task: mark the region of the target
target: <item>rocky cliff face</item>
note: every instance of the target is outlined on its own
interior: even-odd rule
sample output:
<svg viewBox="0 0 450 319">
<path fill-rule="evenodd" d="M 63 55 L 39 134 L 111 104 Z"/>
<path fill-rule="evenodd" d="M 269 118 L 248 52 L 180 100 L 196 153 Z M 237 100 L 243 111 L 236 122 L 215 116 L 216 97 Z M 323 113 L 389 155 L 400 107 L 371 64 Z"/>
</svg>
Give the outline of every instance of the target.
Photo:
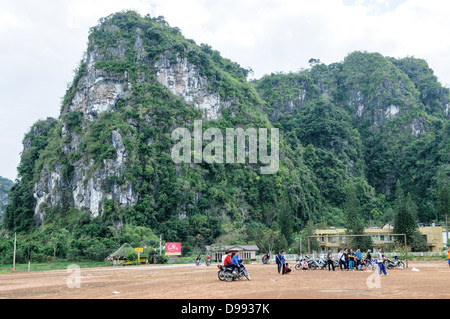
<svg viewBox="0 0 450 319">
<path fill-rule="evenodd" d="M 102 112 L 115 112 L 118 101 L 125 101 L 134 95 L 130 72 L 118 72 L 100 67 L 104 61 L 112 61 L 125 62 L 129 53 L 135 54 L 137 64 L 149 69 L 153 63 L 153 75 L 157 81 L 175 95 L 182 98 L 187 103 L 202 111 L 203 120 L 216 120 L 222 117 L 221 110 L 231 108 L 233 99 L 222 98 L 220 94 L 211 90 L 211 84 L 207 77 L 201 75 L 198 66 L 190 63 L 186 57 L 180 57 L 169 50 L 157 57 L 155 63 L 149 58 L 144 46 L 141 28 L 134 29 L 135 39 L 130 43 L 118 37 L 117 42 L 105 49 L 92 45 L 86 55 L 86 60 L 82 62 L 85 68 L 73 88 L 73 95 L 68 107 L 62 110 L 61 127 L 61 138 L 69 141 L 60 147 L 65 156 L 69 157 L 74 153 L 78 153 L 80 147 L 83 143 L 85 131 L 89 130 L 90 123 L 95 122 Z M 112 200 L 124 206 L 137 204 L 138 195 L 133 188 L 132 183 L 126 180 L 120 186 L 116 181 L 124 179 L 124 171 L 129 168 L 127 151 L 124 145 L 121 130 L 117 129 L 110 132 L 110 142 L 116 153 L 115 159 L 103 159 L 100 165 L 96 165 L 92 159 L 81 158 L 70 165 L 70 174 L 62 173 L 62 164 L 50 166 L 45 164 L 39 175 L 39 181 L 34 185 L 35 211 L 35 219 L 37 223 L 43 223 L 45 207 L 60 207 L 65 205 L 88 210 L 93 217 L 101 216 L 104 200 Z M 68 124 L 66 115 L 76 112 L 82 113 L 78 131 Z M 136 84 L 141 85 L 148 81 L 148 76 L 141 72 L 136 80 Z M 102 27 L 104 32 L 117 34 L 119 28 L 110 25 Z"/>
<path fill-rule="evenodd" d="M 127 160 L 127 153 L 122 141 L 119 131 L 113 131 L 111 135 L 111 140 L 117 155 L 116 160 L 104 159 L 101 166 L 92 172 L 91 168 L 94 164 L 93 160 L 88 161 L 82 160 L 76 161 L 73 165 L 73 171 L 70 178 L 66 178 L 61 171 L 61 165 L 54 165 L 51 170 L 46 165 L 40 173 L 39 181 L 35 184 L 34 191 L 34 196 L 36 201 L 35 216 L 36 223 L 41 223 L 45 216 L 44 211 L 46 207 L 57 207 L 62 205 L 64 193 L 69 193 L 66 203 L 79 209 L 85 209 L 89 211 L 93 217 L 99 216 L 102 212 L 103 202 L 107 199 L 116 201 L 121 205 L 133 205 L 137 202 L 137 197 L 130 182 L 127 181 L 124 186 L 108 182 L 111 180 L 117 180 L 123 177 L 122 173 Z"/>
<path fill-rule="evenodd" d="M 2 217 L 5 211 L 5 207 L 9 204 L 8 193 L 13 184 L 14 183 L 10 180 L 6 178 L 4 178 L 0 176 L 0 222 L 2 219 Z"/>
<path fill-rule="evenodd" d="M 222 117 L 220 110 L 223 108 L 230 108 L 232 104 L 232 99 L 222 99 L 219 93 L 210 91 L 208 87 L 210 86 L 209 82 L 206 76 L 201 76 L 198 67 L 189 62 L 187 58 L 183 58 L 175 57 L 175 63 L 171 63 L 172 55 L 171 51 L 166 51 L 155 64 L 157 80 L 174 94 L 183 98 L 188 103 L 194 104 L 196 108 L 202 110 L 203 119 L 208 120 L 216 120 Z"/>
<path fill-rule="evenodd" d="M 89 53 L 86 63 L 87 65 L 87 71 L 86 75 L 82 77 L 78 83 L 75 95 L 70 106 L 69 111 L 81 111 L 83 114 L 85 119 L 91 121 L 101 112 L 110 110 L 114 110 L 116 104 L 119 98 L 123 98 L 130 87 L 126 74 L 119 76 L 113 72 L 109 72 L 95 68 L 95 62 L 100 60 L 102 57 L 94 51 Z"/>
<path fill-rule="evenodd" d="M 67 205 L 82 209 L 88 210 L 93 217 L 99 216 L 102 212 L 103 203 L 105 199 L 116 200 L 122 205 L 134 205 L 138 199 L 130 183 L 126 181 L 125 185 L 118 185 L 107 181 L 120 179 L 127 162 L 127 152 L 123 143 L 120 130 L 113 130 L 110 136 L 110 141 L 116 152 L 116 159 L 103 159 L 102 164 L 93 170 L 94 161 L 83 158 L 74 162 L 71 166 L 71 175 L 64 175 L 61 171 L 61 163 L 50 167 L 45 164 L 39 175 L 39 180 L 34 187 L 34 197 L 36 201 L 35 212 L 35 220 L 38 224 L 43 222 L 45 215 L 44 211 L 46 207 L 54 207 L 63 206 L 63 198 Z M 78 151 L 80 145 L 83 141 L 83 131 L 88 130 L 90 122 L 95 121 L 100 113 L 115 110 L 118 99 L 125 99 L 132 94 L 128 74 L 111 71 L 106 71 L 96 67 L 96 63 L 105 60 L 105 55 L 99 52 L 96 47 L 86 54 L 87 58 L 84 62 L 86 66 L 85 72 L 75 85 L 75 91 L 68 109 L 62 111 L 67 114 L 71 112 L 82 112 L 82 119 L 80 123 L 81 131 L 68 127 L 66 120 L 62 119 L 61 132 L 61 138 L 67 138 L 70 142 L 62 146 L 63 153 L 67 156 Z M 115 58 L 123 58 L 127 52 L 123 42 L 116 47 L 107 48 L 107 52 Z M 135 50 L 140 50 L 138 45 Z"/>
</svg>

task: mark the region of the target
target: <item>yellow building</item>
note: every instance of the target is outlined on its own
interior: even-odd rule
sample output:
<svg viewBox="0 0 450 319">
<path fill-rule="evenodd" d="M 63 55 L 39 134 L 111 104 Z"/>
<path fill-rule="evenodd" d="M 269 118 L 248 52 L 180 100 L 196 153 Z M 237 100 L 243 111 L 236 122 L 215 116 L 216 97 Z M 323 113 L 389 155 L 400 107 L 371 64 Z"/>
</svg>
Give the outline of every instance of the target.
<svg viewBox="0 0 450 319">
<path fill-rule="evenodd" d="M 323 253 L 330 249 L 332 253 L 337 253 L 340 248 L 345 248 L 346 244 L 350 239 L 350 237 L 344 237 L 346 234 L 346 229 L 333 227 L 329 229 L 320 229 L 316 230 L 316 233 L 321 252 Z M 378 247 L 382 247 L 393 243 L 398 240 L 398 236 L 392 236 L 393 232 L 393 227 L 390 225 L 386 225 L 382 228 L 365 228 L 364 234 L 371 235 L 373 246 L 373 251 L 376 251 Z M 440 226 L 434 226 L 432 227 L 420 227 L 419 232 L 425 237 L 430 251 L 433 252 L 441 252 L 444 245 L 442 237 L 443 228 Z"/>
</svg>

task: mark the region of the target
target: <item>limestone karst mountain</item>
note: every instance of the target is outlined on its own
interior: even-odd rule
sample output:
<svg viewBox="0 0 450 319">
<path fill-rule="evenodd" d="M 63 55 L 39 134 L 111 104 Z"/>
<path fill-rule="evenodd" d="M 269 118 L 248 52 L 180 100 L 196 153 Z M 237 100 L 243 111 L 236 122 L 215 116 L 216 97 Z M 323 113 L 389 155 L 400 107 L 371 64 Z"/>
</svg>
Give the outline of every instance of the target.
<svg viewBox="0 0 450 319">
<path fill-rule="evenodd" d="M 4 218 L 4 227 L 11 231 L 29 231 L 37 226 L 52 227 L 92 238 L 116 238 L 125 225 L 145 227 L 173 241 L 181 241 L 190 249 L 210 243 L 234 229 L 239 240 L 258 241 L 262 232 L 270 228 L 280 231 L 279 239 L 291 244 L 292 233 L 301 230 L 309 220 L 337 226 L 343 223 L 346 184 L 354 184 L 361 207 L 360 216 L 367 223 L 385 223 L 392 219 L 392 202 L 397 180 L 402 182 L 405 192 L 411 192 L 418 206 L 418 221 L 428 222 L 436 218 L 435 190 L 437 170 L 449 163 L 449 89 L 441 85 L 425 61 L 415 58 L 393 59 L 376 53 L 352 52 L 343 61 L 328 65 L 317 63 L 309 69 L 294 73 L 268 75 L 256 81 L 247 81 L 249 70 L 223 57 L 209 46 L 185 38 L 179 29 L 172 27 L 162 18 L 143 17 L 131 10 L 105 17 L 90 31 L 88 47 L 71 86 L 64 97 L 59 118 L 38 121 L 25 136 L 21 162 L 18 168 L 19 181 L 13 186 Z M 183 127 L 192 130 L 193 121 L 203 119 L 203 128 L 263 128 L 275 127 L 280 129 L 280 168 L 275 175 L 261 175 L 258 168 L 261 164 L 175 164 L 170 157 L 173 129 Z"/>
</svg>

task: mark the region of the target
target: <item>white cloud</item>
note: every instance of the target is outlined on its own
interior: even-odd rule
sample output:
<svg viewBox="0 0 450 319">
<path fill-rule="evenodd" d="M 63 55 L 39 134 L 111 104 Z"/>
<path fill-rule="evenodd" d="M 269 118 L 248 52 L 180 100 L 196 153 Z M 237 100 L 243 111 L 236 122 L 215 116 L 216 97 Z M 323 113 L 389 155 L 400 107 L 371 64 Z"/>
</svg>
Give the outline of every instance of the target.
<svg viewBox="0 0 450 319">
<path fill-rule="evenodd" d="M 38 119 L 59 115 L 60 101 L 86 48 L 89 28 L 97 24 L 99 19 L 112 13 L 126 9 L 134 9 L 143 15 L 164 16 L 171 26 L 179 27 L 185 36 L 199 43 L 207 43 L 227 57 L 255 71 L 255 77 L 279 71 L 294 71 L 308 67 L 308 61 L 312 56 L 328 63 L 341 61 L 347 54 L 355 50 L 365 50 L 395 57 L 413 56 L 426 59 L 444 84 L 450 83 L 450 65 L 447 60 L 450 55 L 450 24 L 448 17 L 450 2 L 445 0 L 424 1 L 420 0 L 216 0 L 95 0 L 2 0 L 2 9 L 0 13 L 0 87 L 0 145 L 2 152 L 0 159 L 0 175 L 15 178 L 22 138 L 30 126 Z"/>
<path fill-rule="evenodd" d="M 365 50 L 395 57 L 414 56 L 426 59 L 444 83 L 450 83 L 450 71 L 442 57 L 450 53 L 450 38 L 445 36 L 450 31 L 448 19 L 446 15 L 450 8 L 449 1 L 439 0 L 426 2 L 418 0 L 338 0 L 302 1 L 295 0 L 265 1 L 246 0 L 236 1 L 205 1 L 162 0 L 153 2 L 155 15 L 163 15 L 171 25 L 179 27 L 187 37 L 192 38 L 198 42 L 210 44 L 224 55 L 236 61 L 245 67 L 252 67 L 256 77 L 275 71 L 295 71 L 302 67 L 307 67 L 307 61 L 313 56 L 327 63 L 341 61 L 347 54 L 355 50 Z"/>
</svg>

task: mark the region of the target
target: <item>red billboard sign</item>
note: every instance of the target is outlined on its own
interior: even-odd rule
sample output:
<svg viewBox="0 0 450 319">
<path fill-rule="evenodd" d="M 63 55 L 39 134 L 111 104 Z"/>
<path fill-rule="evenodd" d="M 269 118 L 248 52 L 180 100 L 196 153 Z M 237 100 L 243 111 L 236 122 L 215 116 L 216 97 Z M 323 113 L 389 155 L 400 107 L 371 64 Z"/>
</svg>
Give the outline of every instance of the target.
<svg viewBox="0 0 450 319">
<path fill-rule="evenodd" d="M 165 246 L 165 255 L 181 255 L 181 243 L 166 243 Z"/>
</svg>

